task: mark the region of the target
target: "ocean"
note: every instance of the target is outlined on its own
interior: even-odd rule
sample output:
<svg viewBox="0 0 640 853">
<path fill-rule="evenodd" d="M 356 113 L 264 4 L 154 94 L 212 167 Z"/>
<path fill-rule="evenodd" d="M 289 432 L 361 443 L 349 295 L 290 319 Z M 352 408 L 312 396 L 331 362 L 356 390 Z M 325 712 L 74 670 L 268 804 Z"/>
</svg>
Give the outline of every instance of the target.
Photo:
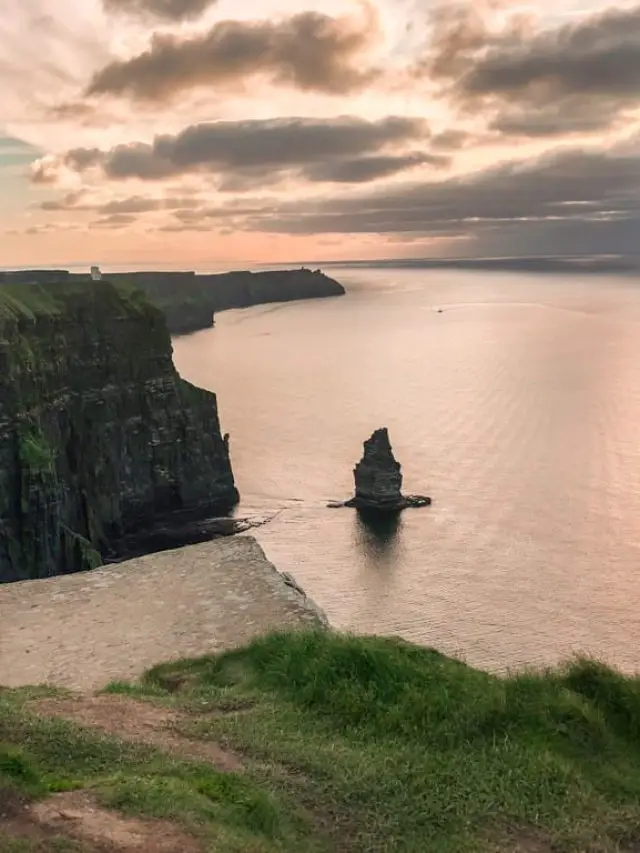
<svg viewBox="0 0 640 853">
<path fill-rule="evenodd" d="M 632 277 L 445 270 L 351 268 L 329 270 L 349 291 L 342 298 L 263 306 L 217 314 L 215 328 L 174 339 L 174 361 L 185 379 L 217 392 L 222 426 L 230 435 L 232 461 L 242 499 L 237 515 L 266 515 L 272 520 L 253 532 L 276 567 L 289 572 L 324 610 L 334 627 L 354 632 L 401 636 L 495 671 L 557 663 L 575 654 L 591 654 L 632 672 L 640 669 L 640 282 Z M 362 442 L 379 426 L 388 426 L 395 455 L 402 465 L 405 492 L 431 495 L 432 507 L 404 511 L 397 524 L 374 530 L 364 525 L 354 510 L 326 508 L 327 501 L 345 499 L 353 494 L 353 465 L 362 455 Z"/>
</svg>

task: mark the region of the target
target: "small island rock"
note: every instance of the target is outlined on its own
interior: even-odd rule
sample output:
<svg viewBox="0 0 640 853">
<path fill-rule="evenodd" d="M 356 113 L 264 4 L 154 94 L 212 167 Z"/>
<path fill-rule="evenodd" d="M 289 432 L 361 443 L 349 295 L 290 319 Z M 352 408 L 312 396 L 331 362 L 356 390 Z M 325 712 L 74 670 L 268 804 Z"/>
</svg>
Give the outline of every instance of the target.
<svg viewBox="0 0 640 853">
<path fill-rule="evenodd" d="M 329 507 L 345 506 L 359 509 L 386 512 L 396 512 L 406 508 L 427 506 L 431 504 L 431 499 L 425 496 L 403 495 L 401 491 L 402 485 L 401 466 L 394 457 L 388 434 L 387 428 L 379 428 L 364 443 L 364 453 L 362 458 L 356 465 L 354 470 L 355 488 L 355 497 L 343 504 L 331 502 Z"/>
</svg>

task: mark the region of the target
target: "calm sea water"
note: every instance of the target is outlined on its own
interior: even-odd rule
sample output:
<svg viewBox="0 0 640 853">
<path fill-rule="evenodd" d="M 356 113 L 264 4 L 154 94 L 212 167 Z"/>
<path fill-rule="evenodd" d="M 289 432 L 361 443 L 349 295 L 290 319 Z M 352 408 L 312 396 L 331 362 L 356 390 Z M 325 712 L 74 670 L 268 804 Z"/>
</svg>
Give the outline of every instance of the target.
<svg viewBox="0 0 640 853">
<path fill-rule="evenodd" d="M 400 635 L 494 670 L 555 662 L 579 651 L 594 654 L 628 670 L 640 670 L 640 281 L 613 277 L 562 277 L 451 271 L 354 270 L 334 273 L 349 288 L 347 297 L 256 308 L 219 314 L 215 328 L 175 340 L 175 361 L 183 376 L 218 393 L 223 429 L 230 432 L 233 466 L 243 499 L 239 514 L 276 513 L 272 521 L 255 532 L 270 559 L 281 569 L 291 572 L 337 627 L 358 632 Z M 396 529 L 371 531 L 352 510 L 326 509 L 326 500 L 347 498 L 353 490 L 352 469 L 370 432 L 380 425 L 388 426 L 396 455 L 403 467 L 405 491 L 432 495 L 432 508 L 405 511 Z"/>
</svg>

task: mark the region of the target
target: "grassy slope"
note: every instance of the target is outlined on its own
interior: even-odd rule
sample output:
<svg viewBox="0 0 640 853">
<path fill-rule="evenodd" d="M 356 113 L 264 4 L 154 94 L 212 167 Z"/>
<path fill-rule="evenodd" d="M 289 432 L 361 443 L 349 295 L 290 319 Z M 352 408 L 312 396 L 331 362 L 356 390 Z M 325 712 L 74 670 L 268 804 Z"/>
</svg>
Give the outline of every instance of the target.
<svg viewBox="0 0 640 853">
<path fill-rule="evenodd" d="M 640 841 L 640 680 L 627 678 L 586 660 L 554 673 L 498 679 L 426 650 L 398 641 L 314 633 L 271 635 L 223 656 L 158 666 L 140 686 L 115 685 L 110 689 L 192 711 L 186 734 L 227 744 L 245 755 L 246 773 L 220 775 L 209 766 L 172 760 L 148 748 L 122 744 L 66 724 L 32 718 L 21 706 L 30 693 L 7 691 L 0 695 L 0 783 L 17 786 L 33 797 L 72 787 L 93 787 L 108 804 L 126 811 L 176 819 L 214 839 L 216 853 L 274 853 L 278 851 L 337 851 L 439 853 L 492 850 L 632 851 Z M 529 839 L 528 846 L 516 847 L 516 838 Z"/>
<path fill-rule="evenodd" d="M 65 313 L 67 301 L 82 296 L 85 300 L 88 293 L 92 292 L 105 306 L 109 305 L 118 311 L 126 310 L 134 314 L 154 312 L 154 308 L 142 291 L 126 282 L 115 284 L 105 281 L 97 283 L 89 282 L 49 282 L 45 284 L 5 284 L 0 287 L 0 321 L 13 320 L 28 320 L 33 321 L 39 317 L 51 317 Z"/>
</svg>

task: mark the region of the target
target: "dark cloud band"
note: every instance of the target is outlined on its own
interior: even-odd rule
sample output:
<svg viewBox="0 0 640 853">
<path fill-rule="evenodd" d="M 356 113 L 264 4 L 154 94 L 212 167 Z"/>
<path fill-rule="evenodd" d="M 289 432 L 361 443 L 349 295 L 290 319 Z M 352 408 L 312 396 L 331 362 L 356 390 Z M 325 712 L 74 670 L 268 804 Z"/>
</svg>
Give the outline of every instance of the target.
<svg viewBox="0 0 640 853">
<path fill-rule="evenodd" d="M 204 171 L 224 176 L 225 180 L 246 178 L 264 182 L 285 172 L 307 181 L 355 183 L 369 181 L 421 165 L 442 166 L 448 163 L 447 157 L 416 151 L 386 151 L 417 142 L 427 144 L 429 136 L 429 127 L 420 119 L 392 116 L 377 121 L 345 116 L 329 120 L 302 118 L 205 123 L 188 127 L 179 134 L 157 136 L 151 144 L 137 142 L 119 145 L 106 151 L 95 148 L 72 149 L 63 157 L 66 166 L 80 173 L 92 168 L 99 168 L 107 178 L 114 180 L 133 178 L 150 181 L 162 180 L 189 173 Z M 36 167 L 34 174 L 37 181 L 40 173 Z"/>
<path fill-rule="evenodd" d="M 475 5 L 457 3 L 443 8 L 436 14 L 433 38 L 427 57 L 419 66 L 419 71 L 444 84 L 444 91 L 463 109 L 492 116 L 492 127 L 504 133 L 535 137 L 594 131 L 609 126 L 624 110 L 640 106 L 640 6 L 624 9 L 613 9 L 583 17 L 568 25 L 536 32 L 530 20 L 512 17 L 497 32 L 482 16 Z"/>
<path fill-rule="evenodd" d="M 343 94 L 362 88 L 374 79 L 378 72 L 367 65 L 362 55 L 377 37 L 377 21 L 373 12 L 358 20 L 347 17 L 335 17 L 313 12 L 305 12 L 279 21 L 220 21 L 206 33 L 184 38 L 165 34 L 154 34 L 148 50 L 128 60 L 114 61 L 95 74 L 87 90 L 87 95 L 128 96 L 135 99 L 161 102 L 189 88 L 204 85 L 228 84 L 246 77 L 261 75 L 276 83 L 290 85 L 302 90 L 334 94 Z"/>
<path fill-rule="evenodd" d="M 142 18 L 153 17 L 168 21 L 177 21 L 197 18 L 209 7 L 213 5 L 218 0 L 103 0 L 103 5 L 106 11 L 110 13 L 123 14 Z"/>
</svg>

